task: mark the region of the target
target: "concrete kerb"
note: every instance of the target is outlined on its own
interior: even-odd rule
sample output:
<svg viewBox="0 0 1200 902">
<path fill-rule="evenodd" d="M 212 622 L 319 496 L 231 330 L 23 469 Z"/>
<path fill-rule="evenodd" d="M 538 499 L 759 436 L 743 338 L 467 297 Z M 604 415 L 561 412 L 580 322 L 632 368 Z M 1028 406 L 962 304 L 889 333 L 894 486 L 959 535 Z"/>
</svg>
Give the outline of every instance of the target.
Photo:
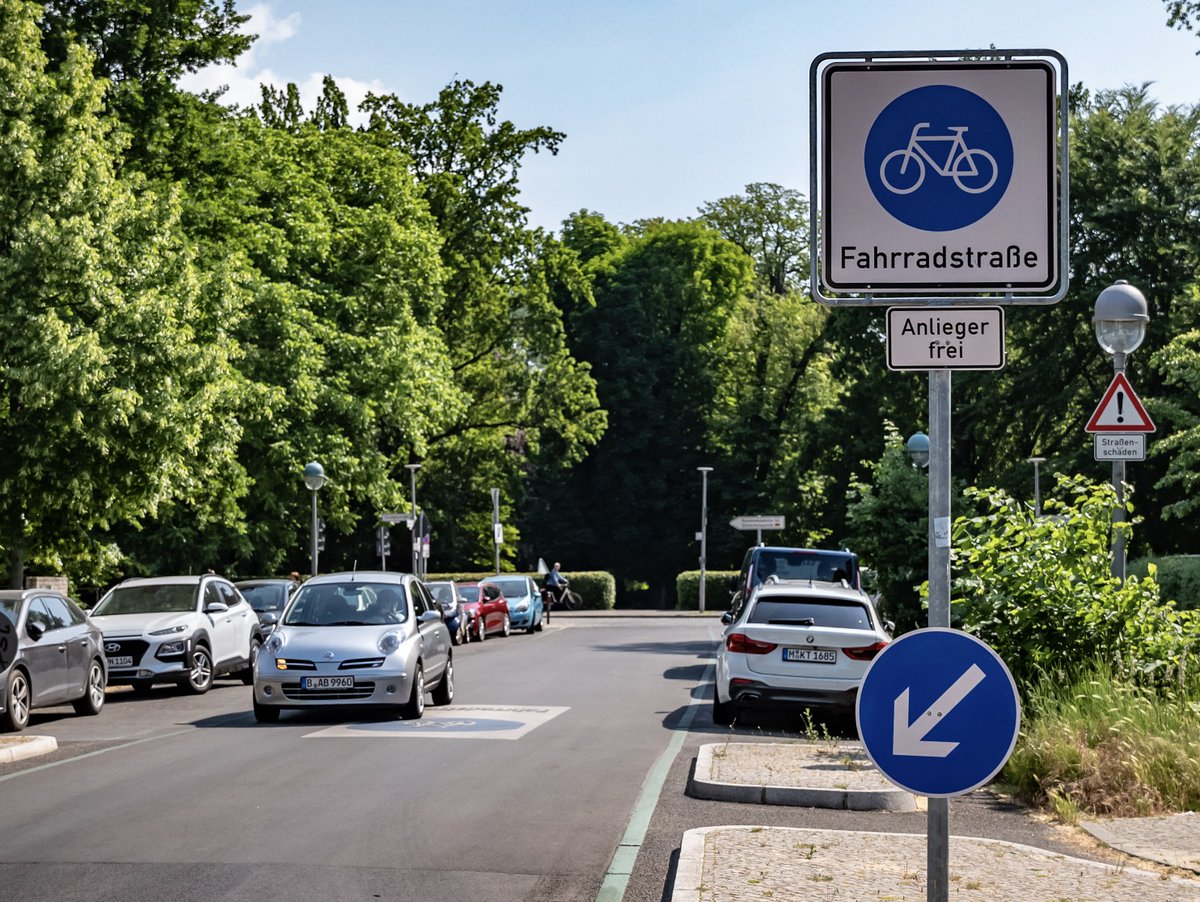
<svg viewBox="0 0 1200 902">
<path fill-rule="evenodd" d="M 53 737 L 47 736 L 21 735 L 23 736 L 0 737 L 0 764 L 12 762 L 54 752 L 58 747 L 57 740 Z"/>
<path fill-rule="evenodd" d="M 714 743 L 702 745 L 698 751 L 694 773 L 689 782 L 689 792 L 695 797 L 710 800 L 851 810 L 915 811 L 918 807 L 914 795 L 889 784 L 870 763 L 860 745 L 853 743 L 798 743 Z"/>
</svg>

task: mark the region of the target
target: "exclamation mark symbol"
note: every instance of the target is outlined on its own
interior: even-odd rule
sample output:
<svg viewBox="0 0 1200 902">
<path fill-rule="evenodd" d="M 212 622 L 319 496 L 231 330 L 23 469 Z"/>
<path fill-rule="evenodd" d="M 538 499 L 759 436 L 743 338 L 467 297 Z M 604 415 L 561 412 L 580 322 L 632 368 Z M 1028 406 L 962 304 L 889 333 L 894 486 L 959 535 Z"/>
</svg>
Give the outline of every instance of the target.
<svg viewBox="0 0 1200 902">
<path fill-rule="evenodd" d="M 1117 412 L 1118 412 L 1117 421 L 1119 423 L 1124 423 L 1123 410 L 1125 397 L 1123 391 L 1118 390 L 1116 394 Z"/>
</svg>

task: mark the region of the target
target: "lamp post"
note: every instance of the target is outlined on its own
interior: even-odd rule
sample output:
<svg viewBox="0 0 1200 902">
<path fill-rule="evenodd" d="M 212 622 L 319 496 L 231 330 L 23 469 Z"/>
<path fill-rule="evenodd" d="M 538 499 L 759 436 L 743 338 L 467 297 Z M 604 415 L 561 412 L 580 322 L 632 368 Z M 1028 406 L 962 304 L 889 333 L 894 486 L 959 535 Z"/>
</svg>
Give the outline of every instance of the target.
<svg viewBox="0 0 1200 902">
<path fill-rule="evenodd" d="M 1119 280 L 1100 293 L 1096 301 L 1093 323 L 1097 340 L 1101 348 L 1112 356 L 1114 375 L 1124 373 L 1127 357 L 1141 345 L 1149 319 L 1147 300 L 1139 290 L 1124 280 Z M 1114 512 L 1112 576 L 1124 582 L 1126 568 L 1124 531 L 1116 526 L 1125 520 L 1124 486 L 1125 480 L 1125 460 L 1114 460 L 1112 464 L 1112 484 L 1117 496 L 1117 505 Z"/>
<path fill-rule="evenodd" d="M 405 465 L 410 472 L 411 500 L 413 518 L 412 537 L 412 556 L 411 571 L 414 575 L 418 575 L 420 547 L 419 522 L 416 501 L 416 472 L 422 467 L 418 462 Z"/>
<path fill-rule="evenodd" d="M 319 529 L 318 508 L 318 493 L 326 481 L 325 471 L 320 463 L 313 461 L 304 466 L 304 481 L 307 488 L 311 491 L 312 501 L 311 524 L 311 575 L 315 577 L 318 573 L 318 533 Z"/>
<path fill-rule="evenodd" d="M 702 466 L 697 468 L 702 475 L 702 509 L 700 539 L 700 556 L 699 560 L 700 574 L 698 592 L 700 613 L 705 613 L 706 563 L 707 502 L 707 482 L 708 474 L 713 471 L 713 467 Z"/>
<path fill-rule="evenodd" d="M 1035 491 L 1034 502 L 1034 510 L 1036 518 L 1040 518 L 1042 512 L 1041 507 L 1040 484 L 1040 464 L 1045 463 L 1047 458 L 1034 456 L 1027 459 L 1027 463 L 1032 463 L 1034 467 L 1034 487 Z"/>
<path fill-rule="evenodd" d="M 929 465 L 929 439 L 926 434 L 919 432 L 911 436 L 906 442 L 906 449 L 915 467 L 924 468 Z"/>
</svg>

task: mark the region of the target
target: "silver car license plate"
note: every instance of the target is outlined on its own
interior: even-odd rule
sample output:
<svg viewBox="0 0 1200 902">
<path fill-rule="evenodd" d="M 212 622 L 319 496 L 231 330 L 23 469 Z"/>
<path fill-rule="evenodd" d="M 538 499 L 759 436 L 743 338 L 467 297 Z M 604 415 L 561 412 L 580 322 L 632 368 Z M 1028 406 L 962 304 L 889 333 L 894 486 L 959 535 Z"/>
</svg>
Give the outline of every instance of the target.
<svg viewBox="0 0 1200 902">
<path fill-rule="evenodd" d="M 133 660 L 132 656 L 111 656 L 106 658 L 109 667 L 133 667 Z"/>
<path fill-rule="evenodd" d="M 836 664 L 837 654 L 835 649 L 798 648 L 793 647 L 783 647 L 783 661 L 829 664 Z"/>
<path fill-rule="evenodd" d="M 301 689 L 310 690 L 353 689 L 355 684 L 353 676 L 321 676 L 317 677 L 306 677 L 301 680 Z"/>
</svg>

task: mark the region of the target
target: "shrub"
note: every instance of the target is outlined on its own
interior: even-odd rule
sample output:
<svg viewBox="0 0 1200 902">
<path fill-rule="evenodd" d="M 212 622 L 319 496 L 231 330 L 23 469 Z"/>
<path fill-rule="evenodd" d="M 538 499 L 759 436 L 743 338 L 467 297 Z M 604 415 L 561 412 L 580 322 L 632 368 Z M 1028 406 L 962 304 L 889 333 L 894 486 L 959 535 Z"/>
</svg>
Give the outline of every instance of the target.
<svg viewBox="0 0 1200 902">
<path fill-rule="evenodd" d="M 738 576 L 739 571 L 720 571 L 706 570 L 705 575 L 706 610 L 724 610 L 729 607 L 731 578 Z M 698 610 L 700 574 L 698 570 L 681 572 L 676 578 L 676 610 Z"/>
<path fill-rule="evenodd" d="M 1156 565 L 1155 581 L 1159 584 L 1162 597 L 1169 600 L 1174 600 L 1179 610 L 1200 610 L 1200 555 L 1175 555 L 1142 559 L 1130 563 L 1127 570 L 1129 574 L 1143 576 L 1147 575 L 1151 564 Z"/>
</svg>

